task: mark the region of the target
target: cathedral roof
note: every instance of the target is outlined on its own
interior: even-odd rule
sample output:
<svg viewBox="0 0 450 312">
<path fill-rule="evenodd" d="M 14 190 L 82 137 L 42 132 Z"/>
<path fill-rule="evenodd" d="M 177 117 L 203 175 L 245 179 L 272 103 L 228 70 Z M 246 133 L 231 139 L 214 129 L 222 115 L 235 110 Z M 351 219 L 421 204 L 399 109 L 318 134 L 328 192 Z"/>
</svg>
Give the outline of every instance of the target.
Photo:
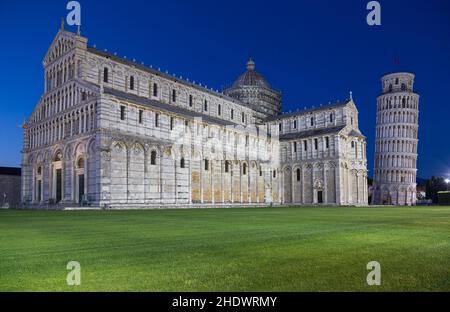
<svg viewBox="0 0 450 312">
<path fill-rule="evenodd" d="M 193 119 L 198 118 L 202 118 L 204 121 L 224 126 L 229 125 L 238 125 L 234 122 L 225 120 L 201 113 L 184 108 L 172 105 L 163 103 L 155 100 L 150 99 L 108 87 L 104 87 L 104 93 L 115 97 L 119 99 L 130 101 L 134 103 L 139 104 L 158 109 L 165 112 L 178 114 L 184 116 L 182 117 Z"/>
<path fill-rule="evenodd" d="M 325 105 L 317 107 L 314 107 L 302 110 L 299 110 L 295 112 L 289 113 L 283 113 L 279 115 L 272 117 L 267 118 L 264 122 L 269 122 L 281 120 L 297 116 L 300 116 L 306 113 L 309 113 L 317 111 L 326 110 L 346 106 L 351 100 L 349 99 L 343 102 L 338 102 Z"/>
<path fill-rule="evenodd" d="M 256 86 L 271 89 L 270 85 L 269 84 L 255 69 L 255 63 L 251 58 L 247 63 L 246 69 L 247 67 L 247 69 L 244 73 L 239 76 L 237 80 L 233 83 L 232 88 L 236 88 L 248 86 Z"/>
<path fill-rule="evenodd" d="M 318 129 L 314 129 L 296 132 L 287 133 L 279 135 L 279 139 L 282 141 L 297 139 L 309 137 L 313 136 L 317 136 L 334 133 L 337 133 L 346 127 L 346 125 L 338 125 L 340 126 L 333 127 L 329 127 Z"/>
</svg>

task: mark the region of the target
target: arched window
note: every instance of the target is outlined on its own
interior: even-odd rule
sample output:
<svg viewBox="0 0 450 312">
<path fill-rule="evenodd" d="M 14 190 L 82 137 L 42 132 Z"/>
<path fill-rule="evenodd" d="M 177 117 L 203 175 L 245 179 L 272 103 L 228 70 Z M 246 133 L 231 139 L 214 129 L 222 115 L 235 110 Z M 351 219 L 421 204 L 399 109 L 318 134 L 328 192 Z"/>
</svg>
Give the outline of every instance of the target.
<svg viewBox="0 0 450 312">
<path fill-rule="evenodd" d="M 297 169 L 296 171 L 296 175 L 297 181 L 300 181 L 300 169 Z"/>
<path fill-rule="evenodd" d="M 206 99 L 204 102 L 204 111 L 208 111 L 208 103 Z"/>
<path fill-rule="evenodd" d="M 182 157 L 180 161 L 180 168 L 185 168 L 185 159 Z"/>
<path fill-rule="evenodd" d="M 153 96 L 156 97 L 158 96 L 158 86 L 155 82 L 153 85 Z"/>
<path fill-rule="evenodd" d="M 334 120 L 333 121 L 334 118 L 333 113 L 330 113 L 329 118 L 331 124 Z"/>
<path fill-rule="evenodd" d="M 313 126 L 314 126 L 314 119 L 312 116 L 310 119 L 310 125 Z"/>
<path fill-rule="evenodd" d="M 205 171 L 208 171 L 209 169 L 209 160 L 207 159 L 205 159 L 204 164 Z"/>
<path fill-rule="evenodd" d="M 106 66 L 104 69 L 103 75 L 103 79 L 104 83 L 108 83 L 109 81 L 108 73 L 108 69 Z"/>
<path fill-rule="evenodd" d="M 276 170 L 273 170 L 273 178 L 276 178 Z"/>
<path fill-rule="evenodd" d="M 229 161 L 226 161 L 225 164 L 225 172 L 228 173 L 229 171 Z"/>
<path fill-rule="evenodd" d="M 42 168 L 40 165 L 37 170 L 37 174 L 40 175 L 42 174 Z"/>
<path fill-rule="evenodd" d="M 396 78 L 395 83 L 397 86 L 399 84 L 399 80 L 400 79 Z"/>
<path fill-rule="evenodd" d="M 243 166 L 243 175 L 246 175 L 247 173 L 247 164 L 244 163 Z"/>
<path fill-rule="evenodd" d="M 192 107 L 193 105 L 193 96 L 191 95 L 189 95 L 189 106 Z"/>
<path fill-rule="evenodd" d="M 130 76 L 130 79 L 129 84 L 130 90 L 134 90 L 134 76 Z"/>
<path fill-rule="evenodd" d="M 406 100 L 404 97 L 402 100 L 402 108 L 405 108 L 406 106 Z"/>
<path fill-rule="evenodd" d="M 173 91 L 172 89 L 172 102 L 176 102 L 176 98 L 177 96 L 175 88 Z"/>
<path fill-rule="evenodd" d="M 156 151 L 152 151 L 151 154 L 151 165 L 156 165 L 156 155 L 157 157 Z"/>
<path fill-rule="evenodd" d="M 392 84 L 390 84 L 389 87 L 389 92 L 392 92 L 393 88 Z"/>
<path fill-rule="evenodd" d="M 402 83 L 401 88 L 402 91 L 405 91 L 406 89 L 406 84 Z"/>
</svg>

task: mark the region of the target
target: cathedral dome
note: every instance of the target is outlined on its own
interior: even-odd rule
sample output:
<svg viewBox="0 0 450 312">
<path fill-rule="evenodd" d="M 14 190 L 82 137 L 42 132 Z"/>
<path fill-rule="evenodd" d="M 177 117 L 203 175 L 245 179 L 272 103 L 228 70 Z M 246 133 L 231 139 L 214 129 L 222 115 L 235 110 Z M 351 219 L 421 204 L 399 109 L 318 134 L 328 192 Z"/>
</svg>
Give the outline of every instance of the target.
<svg viewBox="0 0 450 312">
<path fill-rule="evenodd" d="M 270 85 L 268 83 L 259 73 L 255 71 L 255 63 L 251 58 L 247 63 L 247 67 L 246 65 L 247 70 L 241 75 L 239 77 L 233 84 L 232 88 L 236 88 L 250 86 L 256 86 L 271 89 Z"/>
</svg>

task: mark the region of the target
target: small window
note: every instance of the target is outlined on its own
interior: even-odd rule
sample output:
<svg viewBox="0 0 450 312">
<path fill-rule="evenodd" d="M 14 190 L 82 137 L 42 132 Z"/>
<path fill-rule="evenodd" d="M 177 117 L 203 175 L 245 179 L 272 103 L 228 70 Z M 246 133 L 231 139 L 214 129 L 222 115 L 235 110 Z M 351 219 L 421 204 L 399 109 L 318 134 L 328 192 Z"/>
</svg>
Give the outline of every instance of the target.
<svg viewBox="0 0 450 312">
<path fill-rule="evenodd" d="M 294 142 L 293 145 L 294 153 L 298 152 L 297 151 L 297 142 Z"/>
<path fill-rule="evenodd" d="M 329 148 L 329 137 L 325 137 L 326 148 Z"/>
<path fill-rule="evenodd" d="M 397 86 L 399 84 L 399 80 L 400 79 L 396 78 L 395 83 Z"/>
<path fill-rule="evenodd" d="M 221 106 L 219 103 L 218 108 L 218 114 L 220 117 L 221 113 Z"/>
<path fill-rule="evenodd" d="M 227 160 L 225 163 L 225 173 L 228 173 L 229 171 L 229 163 Z"/>
<path fill-rule="evenodd" d="M 208 103 L 206 99 L 204 102 L 204 111 L 208 111 Z"/>
<path fill-rule="evenodd" d="M 297 169 L 296 171 L 296 175 L 297 181 L 300 181 L 300 175 L 301 177 L 300 170 L 301 169 Z"/>
<path fill-rule="evenodd" d="M 155 115 L 155 127 L 159 127 L 159 115 L 157 112 Z"/>
<path fill-rule="evenodd" d="M 243 166 L 243 175 L 246 175 L 247 173 L 247 164 L 244 163 Z"/>
<path fill-rule="evenodd" d="M 282 123 L 279 123 L 279 132 L 282 132 Z"/>
<path fill-rule="evenodd" d="M 108 69 L 106 66 L 104 69 L 103 75 L 103 79 L 104 83 L 108 83 L 109 79 L 108 74 Z"/>
<path fill-rule="evenodd" d="M 121 120 L 125 120 L 125 106 L 121 105 L 123 106 L 120 106 L 120 118 Z"/>
<path fill-rule="evenodd" d="M 192 107 L 193 105 L 193 96 L 191 95 L 189 95 L 189 106 Z"/>
<path fill-rule="evenodd" d="M 151 154 L 151 165 L 156 165 L 156 151 L 152 151 Z"/>
<path fill-rule="evenodd" d="M 315 150 L 318 150 L 318 139 L 316 138 L 315 137 L 314 142 Z"/>
<path fill-rule="evenodd" d="M 403 83 L 402 82 L 401 89 L 402 91 L 406 91 L 406 85 Z"/>
<path fill-rule="evenodd" d="M 209 160 L 207 159 L 205 159 L 204 164 L 205 171 L 208 171 L 209 169 Z"/>
<path fill-rule="evenodd" d="M 176 90 L 172 90 L 172 102 L 176 102 L 177 97 Z"/>
<path fill-rule="evenodd" d="M 153 96 L 156 97 L 158 96 L 158 86 L 155 82 L 153 85 Z"/>
<path fill-rule="evenodd" d="M 276 178 L 276 170 L 274 170 L 273 173 L 273 178 Z"/>
<path fill-rule="evenodd" d="M 129 84 L 130 90 L 134 90 L 134 76 L 130 76 L 130 80 Z"/>
<path fill-rule="evenodd" d="M 234 109 L 231 109 L 231 119 L 234 119 Z"/>
<path fill-rule="evenodd" d="M 305 140 L 303 141 L 304 145 L 304 151 L 307 151 L 307 146 L 308 148 L 307 141 Z"/>
<path fill-rule="evenodd" d="M 295 119 L 293 123 L 293 128 L 296 129 L 297 127 L 297 122 Z"/>
<path fill-rule="evenodd" d="M 314 119 L 312 116 L 310 119 L 310 125 L 313 126 L 314 126 Z"/>
<path fill-rule="evenodd" d="M 259 175 L 261 178 L 263 174 L 262 170 L 262 167 L 260 165 L 259 170 Z"/>
<path fill-rule="evenodd" d="M 170 130 L 173 130 L 174 122 L 174 117 L 170 117 Z"/>
<path fill-rule="evenodd" d="M 351 117 L 351 125 L 353 125 L 353 117 Z"/>
<path fill-rule="evenodd" d="M 333 123 L 334 121 L 334 117 L 332 112 L 329 116 L 330 123 Z"/>
<path fill-rule="evenodd" d="M 243 111 L 241 114 L 242 123 L 246 122 L 245 121 L 245 115 Z"/>
<path fill-rule="evenodd" d="M 181 158 L 180 163 L 180 168 L 185 168 L 185 159 L 183 158 Z"/>
<path fill-rule="evenodd" d="M 143 110 L 139 110 L 139 123 L 142 124 L 143 120 Z"/>
<path fill-rule="evenodd" d="M 355 144 L 353 140 L 351 143 L 351 147 L 354 148 L 355 146 Z"/>
</svg>

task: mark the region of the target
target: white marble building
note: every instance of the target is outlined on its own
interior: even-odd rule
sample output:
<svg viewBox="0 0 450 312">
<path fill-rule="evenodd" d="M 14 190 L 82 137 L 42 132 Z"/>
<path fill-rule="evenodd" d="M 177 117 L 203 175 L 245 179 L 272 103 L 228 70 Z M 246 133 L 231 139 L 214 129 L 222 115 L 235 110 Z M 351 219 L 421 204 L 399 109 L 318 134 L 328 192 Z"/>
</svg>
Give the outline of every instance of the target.
<svg viewBox="0 0 450 312">
<path fill-rule="evenodd" d="M 373 194 L 372 203 L 382 205 L 415 205 L 417 200 L 416 191 L 418 132 L 419 100 L 419 95 L 414 92 L 414 73 L 393 73 L 382 77 L 382 93 L 377 100 L 377 116 Z"/>
<path fill-rule="evenodd" d="M 88 46 L 86 37 L 60 29 L 43 60 L 45 89 L 28 121 L 24 125 L 24 139 L 22 169 L 22 204 L 26 207 L 47 207 L 58 208 L 83 206 L 120 208 L 153 207 L 242 206 L 249 205 L 298 204 L 367 205 L 367 180 L 365 140 L 358 129 L 358 113 L 353 99 L 291 114 L 281 114 L 281 93 L 273 89 L 261 75 L 256 72 L 254 61 L 249 61 L 246 70 L 229 89 L 219 92 L 189 81 Z"/>
</svg>

